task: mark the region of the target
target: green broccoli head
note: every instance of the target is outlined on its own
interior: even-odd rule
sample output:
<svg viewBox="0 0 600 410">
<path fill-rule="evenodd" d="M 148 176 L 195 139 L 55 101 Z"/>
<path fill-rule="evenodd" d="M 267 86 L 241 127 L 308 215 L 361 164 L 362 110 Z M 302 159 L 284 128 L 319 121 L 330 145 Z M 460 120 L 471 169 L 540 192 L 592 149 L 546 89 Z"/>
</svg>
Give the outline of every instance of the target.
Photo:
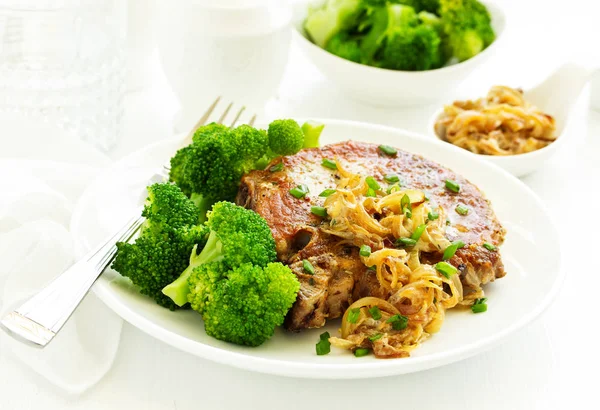
<svg viewBox="0 0 600 410">
<path fill-rule="evenodd" d="M 362 52 L 358 40 L 352 38 L 348 32 L 340 32 L 332 37 L 326 45 L 325 50 L 337 56 L 353 62 L 360 63 L 362 59 Z"/>
<path fill-rule="evenodd" d="M 132 244 L 123 242 L 117 243 L 117 255 L 111 267 L 125 277 L 129 278 L 139 289 L 142 294 L 152 297 L 159 305 L 174 309 L 175 304 L 161 292 L 162 288 L 176 279 L 189 263 L 190 253 L 195 246 L 202 245 L 206 242 L 209 232 L 208 227 L 197 225 L 200 212 L 191 200 L 175 185 L 167 183 L 161 183 L 148 186 L 148 197 L 142 215 L 147 218 L 139 237 Z"/>
<path fill-rule="evenodd" d="M 243 345 L 254 346 L 260 345 L 272 336 L 275 328 L 283 323 L 286 314 L 294 302 L 300 285 L 297 279 L 290 269 L 280 263 L 270 263 L 263 267 L 247 263 L 231 268 L 224 262 L 213 262 L 196 267 L 189 277 L 189 292 L 188 299 L 192 308 L 202 314 L 207 334 L 220 340 Z"/>
<path fill-rule="evenodd" d="M 389 4 L 386 6 L 375 9 L 370 15 L 371 27 L 361 41 L 362 59 L 363 64 L 378 65 L 376 58 L 386 41 L 387 37 L 394 34 L 399 27 L 416 27 L 420 22 L 414 9 L 408 6 L 397 4 Z"/>
<path fill-rule="evenodd" d="M 272 152 L 277 155 L 291 155 L 296 153 L 304 146 L 304 135 L 301 128 L 297 122 L 291 119 L 281 119 L 273 121 L 269 124 L 267 133 L 269 140 L 269 145 Z"/>
<path fill-rule="evenodd" d="M 235 148 L 227 141 L 229 134 L 220 133 L 206 134 L 200 139 L 195 140 L 188 151 L 188 157 L 185 167 L 183 183 L 191 188 L 191 192 L 199 194 L 206 198 L 224 199 L 231 200 L 235 197 L 243 169 L 237 164 Z M 177 184 L 181 182 L 174 180 Z"/>
<path fill-rule="evenodd" d="M 460 61 L 464 61 L 478 54 L 491 44 L 495 39 L 495 35 L 491 23 L 491 18 L 489 13 L 485 6 L 476 0 L 440 0 L 440 14 L 444 30 L 448 38 L 448 43 L 453 55 Z"/>
<path fill-rule="evenodd" d="M 269 138 L 266 131 L 254 128 L 248 125 L 241 125 L 231 131 L 230 139 L 231 147 L 236 153 L 236 163 L 241 169 L 245 173 L 256 168 L 256 163 L 268 153 L 269 142 Z"/>
<path fill-rule="evenodd" d="M 187 302 L 187 296 L 189 292 L 188 277 L 195 268 L 203 264 L 214 262 L 222 262 L 231 268 L 244 263 L 250 263 L 262 267 L 276 260 L 275 243 L 270 229 L 265 220 L 259 214 L 229 202 L 217 202 L 209 213 L 206 224 L 210 231 L 206 244 L 198 255 L 195 248 L 189 259 L 189 264 L 177 279 L 164 287 L 163 293 L 171 298 L 177 305 L 182 306 Z"/>
<path fill-rule="evenodd" d="M 213 203 L 220 200 L 232 201 L 236 196 L 241 178 L 244 174 L 254 169 L 261 169 L 277 155 L 289 155 L 298 152 L 302 147 L 304 138 L 299 126 L 294 122 L 296 129 L 288 123 L 293 120 L 284 120 L 284 124 L 274 128 L 273 138 L 264 131 L 245 125 L 232 129 L 222 125 L 213 123 L 199 128 L 194 135 L 192 144 L 178 151 L 171 161 L 170 179 L 178 185 L 188 195 L 193 196 L 198 207 L 205 210 Z"/>
<path fill-rule="evenodd" d="M 264 218 L 255 212 L 229 202 L 217 202 L 208 215 L 207 225 L 212 235 L 220 243 L 216 245 L 220 250 L 220 259 L 230 266 L 235 266 L 247 262 L 262 266 L 276 259 L 275 244 L 272 233 Z"/>
<path fill-rule="evenodd" d="M 192 249 L 195 245 L 201 245 L 205 242 L 208 235 L 208 229 L 201 226 L 197 228 L 174 230 L 167 233 L 157 234 L 143 233 L 133 244 L 121 242 L 117 243 L 117 255 L 111 267 L 123 276 L 129 278 L 139 289 L 140 293 L 151 297 L 160 305 L 172 310 L 177 307 L 172 300 L 162 293 L 162 288 L 176 279 L 189 263 L 189 256 Z"/>
<path fill-rule="evenodd" d="M 142 214 L 146 219 L 143 229 L 150 229 L 159 232 L 170 230 L 175 230 L 195 225 L 199 222 L 200 212 L 193 202 L 189 200 L 179 187 L 173 184 L 165 183 L 156 183 L 147 187 L 148 195 Z"/>
<path fill-rule="evenodd" d="M 229 134 L 230 128 L 224 125 L 213 122 L 213 123 L 199 127 L 194 133 L 192 138 L 193 142 L 198 142 L 202 141 L 206 137 L 213 137 L 217 136 L 218 139 L 220 137 L 227 138 L 227 134 Z"/>
<path fill-rule="evenodd" d="M 428 26 L 420 25 L 416 27 L 399 27 L 392 32 L 388 37 L 384 46 L 381 64 L 382 67 L 396 70 L 415 71 L 427 70 L 440 66 L 440 38 L 436 30 Z"/>
</svg>

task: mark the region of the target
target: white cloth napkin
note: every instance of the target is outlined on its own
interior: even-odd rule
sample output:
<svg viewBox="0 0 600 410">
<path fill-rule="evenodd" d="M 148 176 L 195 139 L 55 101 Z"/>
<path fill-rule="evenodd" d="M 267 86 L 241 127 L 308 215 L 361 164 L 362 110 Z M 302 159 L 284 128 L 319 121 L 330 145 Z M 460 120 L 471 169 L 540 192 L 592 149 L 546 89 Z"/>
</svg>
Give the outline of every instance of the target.
<svg viewBox="0 0 600 410">
<path fill-rule="evenodd" d="M 89 145 L 77 140 L 46 124 L 23 127 L 24 122 L 20 122 L 20 130 L 10 139 L 2 138 L 0 156 L 0 314 L 4 314 L 33 294 L 74 262 L 74 247 L 68 227 L 73 206 L 85 188 L 103 167 L 109 163 L 109 159 Z M 94 294 L 90 293 L 56 338 L 43 350 L 21 343 L 0 330 L 0 355 L 12 355 L 56 386 L 71 394 L 82 393 L 100 380 L 112 365 L 119 344 L 122 320 L 102 303 Z"/>
</svg>

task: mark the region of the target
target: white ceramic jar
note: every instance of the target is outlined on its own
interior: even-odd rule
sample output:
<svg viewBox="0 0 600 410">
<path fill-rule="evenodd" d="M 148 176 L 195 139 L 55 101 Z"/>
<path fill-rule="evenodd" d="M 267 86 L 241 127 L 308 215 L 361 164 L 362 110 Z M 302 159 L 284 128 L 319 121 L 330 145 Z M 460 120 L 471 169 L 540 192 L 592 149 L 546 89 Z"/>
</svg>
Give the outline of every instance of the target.
<svg viewBox="0 0 600 410">
<path fill-rule="evenodd" d="M 181 111 L 176 121 L 176 130 L 185 131 L 196 122 L 207 105 L 218 96 L 247 106 L 259 114 L 269 99 L 275 95 L 287 62 L 291 33 L 290 25 L 291 12 L 288 0 L 183 0 L 175 2 L 167 0 L 158 0 L 156 17 L 157 27 L 157 41 L 163 70 L 181 104 Z"/>
</svg>

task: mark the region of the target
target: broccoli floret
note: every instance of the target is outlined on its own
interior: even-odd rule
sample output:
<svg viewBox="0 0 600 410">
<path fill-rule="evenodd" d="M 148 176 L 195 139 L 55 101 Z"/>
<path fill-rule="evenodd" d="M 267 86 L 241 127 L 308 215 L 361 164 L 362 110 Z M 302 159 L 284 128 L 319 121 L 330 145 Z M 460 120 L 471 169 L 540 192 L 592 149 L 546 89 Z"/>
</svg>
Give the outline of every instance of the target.
<svg viewBox="0 0 600 410">
<path fill-rule="evenodd" d="M 362 59 L 362 52 L 358 40 L 353 38 L 346 32 L 340 32 L 331 38 L 326 45 L 325 50 L 344 59 L 355 62 L 360 63 Z"/>
<path fill-rule="evenodd" d="M 281 119 L 270 122 L 267 133 L 269 141 L 269 145 L 272 152 L 277 155 L 291 155 L 296 153 L 304 146 L 304 135 L 301 128 L 297 122 L 291 119 Z"/>
<path fill-rule="evenodd" d="M 309 14 L 304 24 L 304 29 L 312 41 L 321 48 L 325 48 L 330 39 L 338 33 L 349 29 L 356 25 L 361 14 L 364 10 L 363 0 L 329 0 L 320 8 L 309 10 Z"/>
<path fill-rule="evenodd" d="M 478 54 L 491 44 L 495 38 L 495 34 L 491 25 L 491 18 L 488 11 L 485 6 L 476 0 L 440 0 L 440 14 L 445 32 L 448 37 L 448 43 L 453 55 L 460 61 L 464 61 Z"/>
<path fill-rule="evenodd" d="M 381 67 L 398 70 L 415 71 L 427 70 L 439 66 L 440 60 L 439 48 L 440 42 L 440 38 L 437 32 L 433 28 L 423 25 L 415 27 L 399 27 L 389 34 L 384 47 Z"/>
<path fill-rule="evenodd" d="M 181 271 L 185 269 L 189 261 L 189 255 L 193 247 L 202 244 L 206 240 L 207 232 L 200 227 L 189 231 L 175 231 L 158 235 L 142 235 L 133 244 L 121 242 L 117 243 L 117 256 L 112 265 L 112 269 L 129 278 L 141 293 L 154 299 L 157 304 L 172 310 L 177 308 L 173 301 L 162 293 L 162 288 L 178 277 Z"/>
<path fill-rule="evenodd" d="M 452 56 L 452 51 L 449 46 L 448 41 L 448 37 L 443 29 L 441 18 L 436 15 L 426 11 L 421 11 L 418 16 L 423 25 L 428 26 L 436 30 L 440 38 L 440 42 L 439 49 L 437 55 L 436 61 L 431 68 L 438 68 L 444 66 Z"/>
<path fill-rule="evenodd" d="M 371 30 L 364 36 L 361 42 L 361 46 L 363 63 L 371 65 L 379 65 L 374 60 L 375 56 L 385 43 L 387 36 L 391 35 L 400 27 L 416 27 L 420 22 L 416 13 L 412 7 L 396 4 L 388 4 L 387 6 L 375 9 L 372 13 L 370 18 L 372 22 Z"/>
<path fill-rule="evenodd" d="M 232 130 L 231 137 L 234 141 L 233 145 L 239 150 L 238 154 L 241 159 L 240 164 L 244 173 L 254 169 L 256 162 L 264 156 L 270 144 L 270 139 L 266 131 L 254 128 L 248 125 L 242 125 Z M 300 148 L 292 152 L 292 153 L 296 153 Z"/>
<path fill-rule="evenodd" d="M 168 296 L 179 306 L 183 306 L 187 301 L 187 296 L 189 292 L 188 277 L 195 268 L 203 264 L 221 261 L 231 268 L 244 263 L 250 263 L 262 267 L 276 260 L 275 243 L 271 231 L 265 220 L 259 214 L 229 202 L 217 202 L 208 214 L 208 219 L 206 223 L 210 231 L 206 244 L 201 252 L 197 255 L 197 248 L 193 249 L 189 258 L 189 264 L 177 279 L 164 287 L 163 293 Z"/>
<path fill-rule="evenodd" d="M 191 250 L 196 246 L 204 244 L 208 235 L 208 228 L 196 225 L 199 213 L 192 201 L 185 196 L 176 185 L 169 184 L 156 184 L 148 187 L 149 196 L 143 213 L 147 218 L 147 225 L 133 244 L 121 242 L 117 243 L 117 255 L 111 267 L 125 277 L 129 278 L 142 294 L 152 297 L 159 305 L 172 309 L 176 308 L 175 304 L 161 292 L 162 288 L 177 278 L 183 269 L 187 266 Z"/>
<path fill-rule="evenodd" d="M 258 346 L 273 335 L 275 327 L 282 324 L 286 314 L 294 302 L 299 288 L 299 282 L 290 269 L 280 263 L 270 263 L 263 267 L 248 262 L 231 268 L 224 262 L 212 262 L 200 266 L 194 269 L 189 278 L 189 292 L 188 299 L 192 308 L 202 314 L 207 334 L 221 340 L 243 345 Z"/>
<path fill-rule="evenodd" d="M 236 196 L 241 178 L 246 173 L 255 169 L 263 169 L 275 156 L 295 154 L 303 147 L 304 137 L 300 128 L 293 120 L 280 120 L 274 122 L 273 136 L 267 135 L 266 131 L 243 125 L 233 129 L 214 123 L 199 128 L 194 135 L 192 144 L 178 151 L 171 161 L 170 179 L 180 186 L 185 193 L 191 196 L 198 209 L 207 210 L 214 203 L 221 200 L 232 201 Z"/>
<path fill-rule="evenodd" d="M 222 124 L 214 123 L 214 122 L 207 125 L 199 127 L 195 132 L 193 136 L 193 141 L 197 142 L 207 137 L 224 136 L 230 132 L 230 128 Z"/>
<path fill-rule="evenodd" d="M 189 195 L 194 194 L 194 201 L 199 208 L 208 209 L 210 205 L 218 200 L 233 200 L 237 192 L 241 176 L 246 172 L 254 168 L 256 160 L 264 156 L 268 151 L 269 147 L 265 132 L 245 125 L 232 129 L 225 126 L 213 123 L 199 128 L 194 135 L 192 144 L 178 151 L 171 161 L 170 179 L 179 186 Z"/>
<path fill-rule="evenodd" d="M 142 214 L 147 219 L 144 223 L 143 230 L 149 229 L 159 233 L 163 231 L 180 229 L 198 224 L 200 215 L 199 209 L 195 206 L 194 202 L 187 199 L 178 186 L 166 183 L 156 183 L 148 187 L 148 196 Z"/>
<path fill-rule="evenodd" d="M 312 121 L 306 121 L 302 126 L 302 131 L 304 135 L 304 143 L 303 148 L 314 148 L 320 146 L 320 136 L 325 126 L 323 123 L 319 123 Z"/>
</svg>

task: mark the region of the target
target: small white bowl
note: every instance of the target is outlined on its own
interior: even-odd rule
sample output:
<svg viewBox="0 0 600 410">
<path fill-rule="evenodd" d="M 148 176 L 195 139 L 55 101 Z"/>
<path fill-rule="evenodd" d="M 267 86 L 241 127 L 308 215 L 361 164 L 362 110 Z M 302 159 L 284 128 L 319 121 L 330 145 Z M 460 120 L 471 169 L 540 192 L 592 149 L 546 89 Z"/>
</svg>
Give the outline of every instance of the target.
<svg viewBox="0 0 600 410">
<path fill-rule="evenodd" d="M 485 61 L 497 48 L 499 43 L 504 35 L 505 27 L 505 15 L 496 5 L 484 2 L 492 17 L 492 24 L 496 34 L 496 40 L 481 53 L 466 61 L 437 69 L 424 71 L 401 71 L 378 68 L 352 62 L 339 57 L 324 50 L 311 42 L 306 36 L 303 25 L 307 15 L 307 5 L 304 1 L 295 5 L 294 16 L 294 39 L 306 55 L 327 78 L 336 84 L 346 93 L 356 99 L 367 103 L 371 105 L 396 107 L 422 105 L 442 100 L 451 95 L 456 88 L 474 69 Z"/>
<path fill-rule="evenodd" d="M 541 81 L 534 87 L 525 90 L 523 96 L 525 100 L 531 103 L 539 109 L 553 116 L 556 122 L 556 129 L 557 139 L 547 146 L 535 151 L 528 153 L 506 156 L 480 155 L 485 159 L 503 168 L 517 177 L 522 177 L 537 170 L 559 150 L 572 136 L 568 129 L 570 116 L 577 101 L 582 91 L 594 72 L 594 70 L 576 63 L 568 62 L 555 69 L 553 73 Z M 435 130 L 435 122 L 443 111 L 442 107 L 432 117 L 429 122 L 427 135 L 440 139 Z M 457 98 L 460 100 L 478 98 L 483 96 L 470 96 L 466 98 Z M 456 98 L 446 100 L 444 105 L 456 100 Z"/>
<path fill-rule="evenodd" d="M 558 138 L 553 142 L 545 147 L 532 152 L 514 155 L 503 156 L 483 155 L 472 153 L 472 155 L 477 155 L 492 163 L 504 169 L 516 177 L 522 177 L 531 173 L 542 167 L 544 163 L 552 157 L 565 142 L 567 138 L 565 135 L 559 134 Z M 428 126 L 428 134 L 438 139 L 442 140 L 436 133 L 434 128 L 436 120 L 443 110 L 443 108 L 434 114 L 431 119 Z M 449 144 L 451 142 L 443 141 Z"/>
</svg>

